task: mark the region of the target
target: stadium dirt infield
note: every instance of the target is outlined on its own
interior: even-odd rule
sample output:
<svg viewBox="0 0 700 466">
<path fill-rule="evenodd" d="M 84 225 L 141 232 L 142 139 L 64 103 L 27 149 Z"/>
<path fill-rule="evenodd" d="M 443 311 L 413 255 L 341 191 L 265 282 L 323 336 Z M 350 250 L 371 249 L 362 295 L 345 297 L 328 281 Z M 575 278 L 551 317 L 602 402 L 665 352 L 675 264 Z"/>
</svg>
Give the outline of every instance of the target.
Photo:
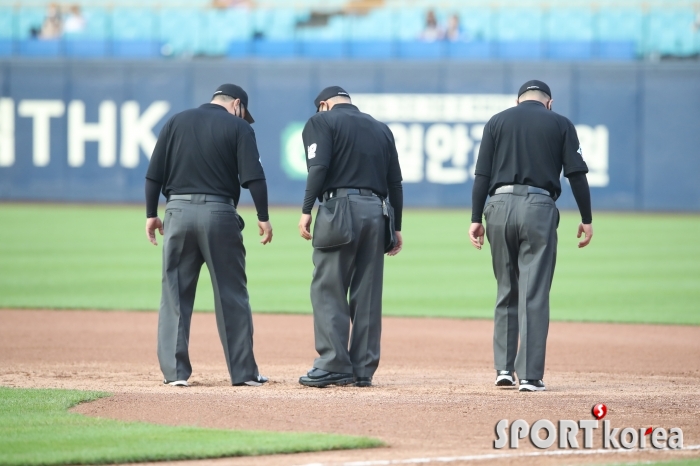
<svg viewBox="0 0 700 466">
<path fill-rule="evenodd" d="M 352 461 L 371 461 L 538 452 L 525 439 L 518 450 L 493 450 L 494 426 L 500 420 L 591 419 L 590 409 L 597 402 L 606 402 L 613 427 L 682 427 L 686 446 L 700 444 L 700 327 L 687 326 L 551 323 L 549 338 L 545 393 L 527 393 L 494 388 L 491 350 L 492 322 L 479 320 L 384 318 L 382 361 L 372 388 L 351 387 L 316 389 L 299 386 L 297 378 L 310 367 L 315 356 L 311 316 L 255 314 L 255 350 L 261 372 L 271 378 L 271 383 L 259 388 L 229 386 L 213 314 L 196 314 L 192 325 L 191 354 L 194 371 L 190 388 L 163 387 L 155 353 L 156 313 L 120 312 L 0 310 L 0 385 L 30 388 L 65 388 L 109 391 L 115 396 L 75 407 L 74 411 L 92 416 L 167 424 L 236 429 L 327 432 L 371 436 L 384 440 L 387 448 L 189 462 L 193 464 L 253 464 L 268 465 L 339 464 Z M 503 464 L 615 463 L 700 456 L 700 449 L 680 452 L 650 452 L 597 455 L 507 457 L 497 461 Z M 594 433 L 595 448 L 601 447 L 602 427 Z M 484 460 L 455 462 L 450 464 L 481 464 Z"/>
</svg>

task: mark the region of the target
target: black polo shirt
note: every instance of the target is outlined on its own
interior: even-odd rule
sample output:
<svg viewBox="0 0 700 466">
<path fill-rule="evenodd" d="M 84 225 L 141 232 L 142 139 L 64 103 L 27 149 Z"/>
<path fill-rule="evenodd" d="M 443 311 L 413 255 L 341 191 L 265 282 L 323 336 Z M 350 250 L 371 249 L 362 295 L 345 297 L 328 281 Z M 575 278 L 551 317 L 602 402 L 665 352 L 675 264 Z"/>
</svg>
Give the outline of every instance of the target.
<svg viewBox="0 0 700 466">
<path fill-rule="evenodd" d="M 335 104 L 330 111 L 317 113 L 307 122 L 302 135 L 307 157 L 307 167 L 321 165 L 329 169 L 321 193 L 332 189 L 343 188 L 361 188 L 370 189 L 381 196 L 387 197 L 389 184 L 403 181 L 393 135 L 387 126 L 367 114 L 360 112 L 357 107 L 351 104 Z"/>
<path fill-rule="evenodd" d="M 574 125 L 567 118 L 549 110 L 540 101 L 524 101 L 518 105 L 493 116 L 485 126 L 476 166 L 475 174 L 490 177 L 489 193 L 493 194 L 494 190 L 503 185 L 520 184 L 546 189 L 556 198 L 561 194 L 560 173 L 567 177 L 578 172 L 588 173 L 588 168 L 582 157 L 581 148 Z"/>
<path fill-rule="evenodd" d="M 246 188 L 248 183 L 255 180 L 265 180 L 265 175 L 261 164 L 254 132 L 249 123 L 242 119 L 228 113 L 226 109 L 219 105 L 208 103 L 197 108 L 184 111 L 172 117 L 165 125 L 161 131 L 148 168 L 146 178 L 161 184 L 163 193 L 166 197 L 171 194 L 209 194 L 231 197 L 237 206 L 240 196 L 241 186 Z"/>
</svg>

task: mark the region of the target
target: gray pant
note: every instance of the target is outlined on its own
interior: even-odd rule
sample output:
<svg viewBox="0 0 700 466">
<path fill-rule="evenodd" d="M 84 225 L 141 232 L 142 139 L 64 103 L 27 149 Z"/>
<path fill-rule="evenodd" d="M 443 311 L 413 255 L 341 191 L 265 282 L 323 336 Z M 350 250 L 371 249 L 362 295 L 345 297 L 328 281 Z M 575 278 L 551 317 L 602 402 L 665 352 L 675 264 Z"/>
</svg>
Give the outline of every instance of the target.
<svg viewBox="0 0 700 466">
<path fill-rule="evenodd" d="M 373 196 L 348 195 L 352 219 L 354 237 L 351 243 L 332 250 L 313 249 L 313 261 L 315 266 L 311 288 L 311 298 L 314 318 L 315 344 L 319 356 L 314 362 L 314 367 L 331 372 L 352 373 L 357 377 L 372 377 L 378 366 L 380 354 L 381 321 L 384 257 L 384 241 L 385 223 L 380 199 Z"/>
<path fill-rule="evenodd" d="M 494 331 L 494 357 L 496 370 L 514 370 L 520 379 L 542 379 L 544 374 L 545 358 L 549 321 L 549 295 L 556 262 L 557 232 L 559 213 L 552 198 L 541 194 L 527 194 L 527 187 L 517 186 L 513 194 L 501 194 L 491 197 L 484 210 L 487 225 L 486 232 L 491 248 L 493 267 L 498 286 Z M 518 336 L 520 336 L 520 347 L 518 350 Z"/>
<path fill-rule="evenodd" d="M 188 350 L 189 335 L 197 282 L 202 265 L 206 263 L 210 273 L 214 292 L 216 320 L 232 384 L 240 383 L 255 379 L 259 373 L 253 354 L 253 325 L 247 289 L 247 280 L 245 272 L 245 251 L 235 208 L 229 204 L 211 202 L 195 204 L 188 201 L 174 200 L 167 203 L 164 221 L 164 230 L 162 294 L 158 327 L 158 357 L 165 381 L 188 380 L 192 371 Z"/>
</svg>

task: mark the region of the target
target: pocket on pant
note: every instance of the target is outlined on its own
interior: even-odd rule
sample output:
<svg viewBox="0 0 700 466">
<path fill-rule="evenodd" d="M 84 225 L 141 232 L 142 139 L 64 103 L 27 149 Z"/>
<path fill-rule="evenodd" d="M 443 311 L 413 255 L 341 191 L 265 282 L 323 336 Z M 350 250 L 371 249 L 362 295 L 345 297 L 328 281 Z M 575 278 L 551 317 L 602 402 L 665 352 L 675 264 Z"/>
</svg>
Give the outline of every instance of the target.
<svg viewBox="0 0 700 466">
<path fill-rule="evenodd" d="M 177 218 L 182 216 L 182 209 L 176 208 L 166 208 L 163 221 L 164 227 L 167 230 L 170 223 L 173 218 Z"/>
<path fill-rule="evenodd" d="M 242 221 L 238 214 L 235 210 L 229 210 L 227 211 L 211 211 L 210 214 L 213 222 L 223 224 L 227 226 L 238 227 L 239 232 L 243 230 L 243 226 Z"/>
<path fill-rule="evenodd" d="M 496 200 L 492 201 L 488 201 L 486 205 L 483 214 L 486 219 L 487 223 L 490 216 L 490 215 L 493 211 L 501 207 L 505 204 L 505 202 L 501 200 Z"/>
</svg>

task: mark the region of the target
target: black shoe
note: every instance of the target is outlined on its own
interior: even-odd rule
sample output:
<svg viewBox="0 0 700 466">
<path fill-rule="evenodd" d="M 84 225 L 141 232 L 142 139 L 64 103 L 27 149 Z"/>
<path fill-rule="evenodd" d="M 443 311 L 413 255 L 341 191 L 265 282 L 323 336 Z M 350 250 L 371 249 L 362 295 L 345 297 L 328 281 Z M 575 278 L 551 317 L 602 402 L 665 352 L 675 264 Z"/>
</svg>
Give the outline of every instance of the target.
<svg viewBox="0 0 700 466">
<path fill-rule="evenodd" d="M 516 385 L 515 379 L 513 371 L 499 370 L 497 372 L 497 376 L 496 380 L 495 385 L 501 387 L 515 387 Z"/>
<path fill-rule="evenodd" d="M 524 392 L 545 391 L 545 386 L 542 380 L 530 380 L 522 379 L 518 382 L 520 383 L 519 391 Z"/>
<path fill-rule="evenodd" d="M 315 368 L 313 368 L 304 376 L 300 377 L 299 383 L 306 386 L 317 387 L 325 387 L 331 385 L 347 385 L 354 382 L 354 378 L 352 374 L 348 373 L 340 373 L 330 372 Z"/>
<path fill-rule="evenodd" d="M 261 375 L 258 375 L 255 379 L 235 384 L 232 385 L 234 386 L 260 386 L 268 382 L 268 378 Z"/>
<path fill-rule="evenodd" d="M 368 387 L 372 386 L 372 378 L 370 377 L 355 377 L 355 386 L 358 387 Z"/>
</svg>

